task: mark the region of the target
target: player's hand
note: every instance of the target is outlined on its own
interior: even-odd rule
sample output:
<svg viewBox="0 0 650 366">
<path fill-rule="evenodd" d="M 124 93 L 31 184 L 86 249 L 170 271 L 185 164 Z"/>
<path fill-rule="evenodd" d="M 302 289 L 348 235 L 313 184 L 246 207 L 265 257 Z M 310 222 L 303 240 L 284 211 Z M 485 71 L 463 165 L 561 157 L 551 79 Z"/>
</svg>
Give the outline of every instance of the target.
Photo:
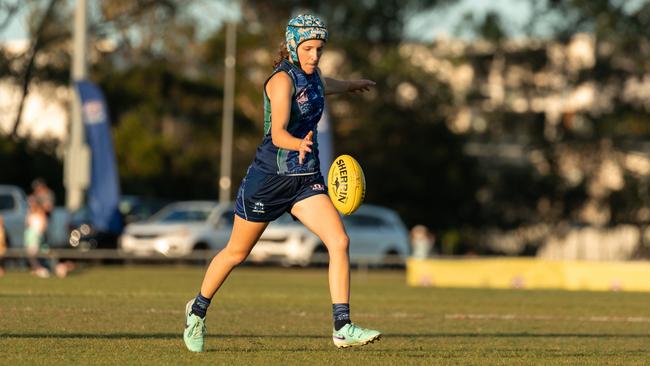
<svg viewBox="0 0 650 366">
<path fill-rule="evenodd" d="M 305 156 L 306 154 L 307 153 L 312 151 L 310 147 L 313 143 L 312 139 L 313 133 L 313 131 L 310 131 L 301 141 L 299 145 L 298 152 L 299 150 L 299 164 L 302 164 Z"/>
<path fill-rule="evenodd" d="M 361 93 L 371 90 L 369 89 L 377 84 L 375 82 L 370 80 L 363 79 L 361 80 L 354 80 L 349 82 L 348 88 L 347 92 L 358 93 L 356 92 Z"/>
</svg>

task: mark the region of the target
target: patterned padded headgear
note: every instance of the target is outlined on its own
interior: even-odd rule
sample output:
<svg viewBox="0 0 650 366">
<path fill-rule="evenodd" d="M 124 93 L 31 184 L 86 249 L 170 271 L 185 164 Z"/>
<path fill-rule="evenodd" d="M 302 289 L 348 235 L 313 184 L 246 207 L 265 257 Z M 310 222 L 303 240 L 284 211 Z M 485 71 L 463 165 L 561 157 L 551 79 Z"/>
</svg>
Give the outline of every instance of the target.
<svg viewBox="0 0 650 366">
<path fill-rule="evenodd" d="M 285 35 L 287 47 L 291 59 L 295 64 L 299 65 L 299 61 L 297 53 L 297 49 L 300 44 L 305 41 L 315 39 L 322 40 L 326 42 L 328 38 L 328 32 L 325 23 L 319 18 L 315 16 L 306 14 L 302 14 L 290 19 L 288 23 Z"/>
</svg>

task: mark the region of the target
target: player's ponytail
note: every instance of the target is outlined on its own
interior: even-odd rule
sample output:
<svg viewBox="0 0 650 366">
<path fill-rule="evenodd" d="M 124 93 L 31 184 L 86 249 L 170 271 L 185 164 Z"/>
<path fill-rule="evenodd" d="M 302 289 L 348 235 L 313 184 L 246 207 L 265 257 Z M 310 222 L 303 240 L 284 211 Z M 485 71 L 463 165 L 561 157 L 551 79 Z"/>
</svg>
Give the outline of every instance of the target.
<svg viewBox="0 0 650 366">
<path fill-rule="evenodd" d="M 274 70 L 283 60 L 288 60 L 289 58 L 289 50 L 288 52 L 286 41 L 285 41 L 281 43 L 280 48 L 278 52 L 278 54 L 275 60 L 274 61 L 273 66 Z"/>
</svg>

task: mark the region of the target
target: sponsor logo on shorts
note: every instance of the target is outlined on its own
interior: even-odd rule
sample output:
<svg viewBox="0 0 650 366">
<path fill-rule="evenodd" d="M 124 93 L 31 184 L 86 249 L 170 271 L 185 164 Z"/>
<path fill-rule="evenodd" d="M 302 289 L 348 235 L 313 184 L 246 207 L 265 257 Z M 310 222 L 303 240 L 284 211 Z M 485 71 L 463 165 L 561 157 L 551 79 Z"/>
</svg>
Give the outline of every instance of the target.
<svg viewBox="0 0 650 366">
<path fill-rule="evenodd" d="M 325 190 L 325 186 L 322 184 L 316 183 L 318 184 L 314 184 L 311 186 L 313 191 L 323 191 Z"/>
<path fill-rule="evenodd" d="M 252 211 L 259 214 L 264 214 L 265 212 L 264 204 L 263 203 L 258 201 L 254 203 L 254 207 Z"/>
</svg>

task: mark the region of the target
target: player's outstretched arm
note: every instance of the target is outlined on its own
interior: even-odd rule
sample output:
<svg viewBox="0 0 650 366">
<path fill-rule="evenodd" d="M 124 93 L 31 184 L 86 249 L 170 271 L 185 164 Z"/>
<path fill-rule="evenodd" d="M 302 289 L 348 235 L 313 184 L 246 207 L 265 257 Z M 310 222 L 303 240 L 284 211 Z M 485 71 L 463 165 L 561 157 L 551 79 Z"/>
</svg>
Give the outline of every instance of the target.
<svg viewBox="0 0 650 366">
<path fill-rule="evenodd" d="M 356 80 L 339 80 L 327 77 L 322 77 L 323 82 L 325 89 L 324 93 L 327 95 L 332 94 L 336 94 L 348 92 L 356 93 L 357 92 L 365 92 L 371 90 L 369 89 L 377 84 L 373 81 L 364 79 Z"/>
</svg>

